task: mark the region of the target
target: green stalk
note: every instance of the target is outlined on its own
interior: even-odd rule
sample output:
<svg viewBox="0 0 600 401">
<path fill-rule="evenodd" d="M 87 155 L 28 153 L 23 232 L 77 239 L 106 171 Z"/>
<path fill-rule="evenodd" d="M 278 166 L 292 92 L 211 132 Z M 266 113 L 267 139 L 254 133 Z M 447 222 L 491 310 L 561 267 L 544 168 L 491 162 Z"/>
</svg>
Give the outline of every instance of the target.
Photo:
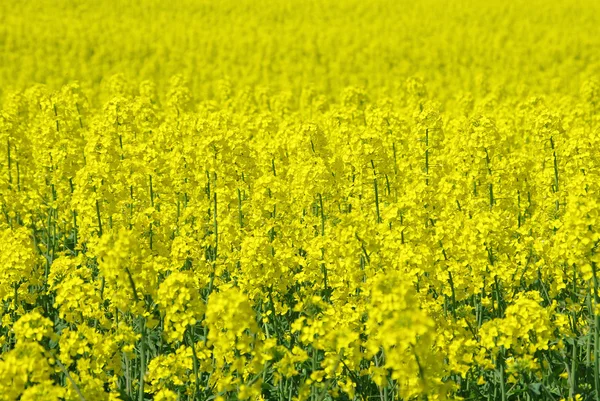
<svg viewBox="0 0 600 401">
<path fill-rule="evenodd" d="M 374 189 L 375 200 L 377 219 L 377 223 L 381 223 L 382 220 L 380 214 L 379 198 L 378 193 L 378 184 L 377 179 L 376 172 L 373 160 L 371 160 L 371 164 L 373 169 L 374 179 L 373 177 Z"/>
<path fill-rule="evenodd" d="M 429 184 L 429 129 L 426 129 L 425 141 L 426 145 L 425 156 L 425 162 L 426 182 L 426 186 L 430 185 Z"/>
<path fill-rule="evenodd" d="M 206 298 L 206 303 L 208 303 L 208 300 L 212 292 L 214 284 L 215 273 L 216 267 L 214 263 L 213 265 L 213 269 L 210 275 Z M 208 340 L 207 335 L 208 337 L 208 326 L 204 324 L 204 343 L 206 347 L 206 345 Z"/>
<path fill-rule="evenodd" d="M 386 187 L 388 196 L 392 195 L 391 194 L 391 187 L 388 175 L 386 174 L 385 173 Z"/>
<path fill-rule="evenodd" d="M 217 195 L 216 190 L 213 195 L 213 202 L 214 206 L 213 207 L 214 211 L 213 216 L 213 221 L 215 237 L 215 242 L 214 257 L 215 261 L 216 261 L 218 249 L 218 232 L 217 211 Z"/>
<path fill-rule="evenodd" d="M 71 376 L 66 368 L 59 359 L 56 356 L 55 360 L 57 364 L 62 371 L 65 375 L 73 387 L 78 396 L 81 401 L 86 401 L 86 400 L 77 384 L 76 383 Z"/>
<path fill-rule="evenodd" d="M 517 195 L 518 211 L 518 228 L 522 227 L 521 226 L 521 202 L 520 191 L 517 191 Z"/>
<path fill-rule="evenodd" d="M 58 133 L 60 131 L 59 128 L 59 120 L 58 120 L 56 104 L 53 104 L 54 116 L 55 114 L 56 120 L 56 132 Z"/>
<path fill-rule="evenodd" d="M 153 182 L 152 175 L 149 175 L 149 191 L 151 203 L 151 206 L 154 207 L 154 197 L 153 186 Z"/>
<path fill-rule="evenodd" d="M 78 236 L 77 223 L 77 218 L 76 211 L 72 209 L 73 225 L 73 230 L 74 240 L 73 245 L 74 249 L 76 248 Z M 69 178 L 69 182 L 71 195 L 72 196 L 74 192 L 74 187 L 72 179 L 73 178 Z"/>
<path fill-rule="evenodd" d="M 559 188 L 559 174 L 558 170 L 557 157 L 555 147 L 555 145 L 552 137 L 550 137 L 550 141 L 553 154 L 553 158 L 554 178 L 554 192 L 558 192 Z"/>
<path fill-rule="evenodd" d="M 500 386 L 502 401 L 507 401 L 507 396 L 505 384 L 504 360 L 504 347 L 501 347 L 501 348 L 498 361 L 500 377 Z"/>
<path fill-rule="evenodd" d="M 325 222 L 323 206 L 323 201 L 321 193 L 318 194 L 319 202 L 319 206 L 321 221 L 321 236 L 324 236 L 325 234 Z"/>
<path fill-rule="evenodd" d="M 574 397 L 577 391 L 577 371 L 578 367 L 577 354 L 577 342 L 574 338 L 573 344 L 572 355 L 571 368 L 570 383 L 569 396 L 570 398 Z"/>
<path fill-rule="evenodd" d="M 142 335 L 140 343 L 140 373 L 139 382 L 140 382 L 139 386 L 138 401 L 144 401 L 144 382 L 146 366 L 145 342 L 145 320 L 142 316 L 141 321 L 141 335 Z"/>
<path fill-rule="evenodd" d="M 373 179 L 374 184 L 375 202 L 376 206 L 377 222 L 377 223 L 381 223 L 382 220 L 380 214 L 380 210 L 378 192 L 378 183 L 376 178 Z"/>
<path fill-rule="evenodd" d="M 237 189 L 238 205 L 238 212 L 240 228 L 243 228 L 243 216 L 242 205 L 241 192 L 239 188 Z"/>
<path fill-rule="evenodd" d="M 593 369 L 594 373 L 595 393 L 595 400 L 600 401 L 600 343 L 599 345 L 600 337 L 600 315 L 596 314 L 594 309 L 594 323 L 594 364 Z M 600 302 L 598 294 L 598 288 L 597 267 L 595 262 L 592 262 L 593 281 L 594 287 L 594 306 L 597 307 Z"/>
<path fill-rule="evenodd" d="M 570 398 L 574 397 L 577 392 L 577 380 L 578 358 L 578 352 L 577 341 L 575 338 L 573 341 L 572 359 L 571 364 L 571 371 L 569 395 Z M 577 297 L 577 270 L 574 265 L 573 272 L 573 280 L 572 299 L 575 301 Z M 574 311 L 571 315 L 573 320 L 573 332 L 577 334 L 577 317 Z"/>
<path fill-rule="evenodd" d="M 273 316 L 272 321 L 273 319 L 273 326 L 275 330 L 275 333 L 278 339 L 278 342 L 284 345 L 286 344 L 283 342 L 284 338 L 280 330 L 277 319 L 276 312 L 274 307 L 274 303 L 272 293 L 272 288 L 270 287 L 269 286 L 268 293 L 270 308 L 271 312 Z"/>
<path fill-rule="evenodd" d="M 449 282 L 452 293 L 452 299 L 451 297 L 452 303 L 452 314 L 455 319 L 457 318 L 456 311 L 456 302 L 455 289 L 451 272 L 449 271 L 448 270 Z"/>
<path fill-rule="evenodd" d="M 313 348 L 312 357 L 312 372 L 315 372 L 317 369 L 317 353 L 316 349 Z M 315 401 L 316 399 L 316 395 L 315 388 L 314 384 L 311 384 L 311 400 Z"/>
<path fill-rule="evenodd" d="M 139 299 L 136 288 L 135 283 L 133 279 L 132 275 L 128 267 L 126 267 L 125 270 L 127 274 L 128 278 L 129 281 L 132 288 L 133 293 L 135 301 L 138 302 L 139 300 Z"/>
<path fill-rule="evenodd" d="M 79 123 L 80 128 L 83 128 L 83 125 L 80 111 L 79 106 L 80 105 L 76 102 L 75 104 L 78 115 Z"/>
<path fill-rule="evenodd" d="M 129 359 L 127 355 L 123 351 L 123 355 L 125 360 L 125 373 L 126 391 L 130 399 L 132 395 L 132 389 L 131 382 L 132 384 L 131 375 L 131 364 Z"/>
<path fill-rule="evenodd" d="M 103 232 L 102 225 L 100 209 L 100 207 L 98 199 L 96 199 L 96 210 L 98 223 L 99 231 L 99 236 L 102 236 Z"/>
<path fill-rule="evenodd" d="M 12 164 L 11 153 L 11 147 L 10 140 L 7 140 L 7 148 L 8 168 L 8 182 L 10 183 L 8 184 L 12 184 L 12 172 L 11 168 Z M 9 185 L 9 189 L 12 187 Z"/>
<path fill-rule="evenodd" d="M 149 175 L 149 189 L 150 195 L 151 205 L 154 209 L 154 195 L 153 188 L 152 175 Z M 149 227 L 149 246 L 152 251 L 153 249 L 153 224 L 154 223 L 150 222 Z"/>
<path fill-rule="evenodd" d="M 592 351 L 591 350 L 592 336 L 587 336 L 586 349 L 586 365 L 587 367 L 591 366 L 591 355 Z M 588 311 L 589 311 L 590 315 L 593 313 L 593 309 L 592 305 L 591 296 L 587 294 L 586 298 L 586 302 Z M 591 290 L 589 287 L 589 282 L 588 284 L 588 291 L 591 292 Z"/>
<path fill-rule="evenodd" d="M 325 236 L 325 221 L 323 203 L 322 197 L 321 193 L 318 194 L 319 202 L 319 208 L 321 219 L 321 236 Z M 329 288 L 328 283 L 328 274 L 326 265 L 323 262 L 321 265 L 323 275 L 324 283 L 324 289 L 327 299 L 329 299 L 329 295 L 328 292 Z M 321 248 L 322 259 L 324 259 L 324 250 L 325 249 Z"/>
<path fill-rule="evenodd" d="M 196 399 L 197 396 L 199 392 L 199 365 L 194 343 L 193 341 L 193 337 L 189 329 L 187 332 L 189 343 L 190 341 L 190 346 L 192 350 L 193 364 L 193 368 L 195 380 L 195 387 L 192 399 Z"/>
</svg>

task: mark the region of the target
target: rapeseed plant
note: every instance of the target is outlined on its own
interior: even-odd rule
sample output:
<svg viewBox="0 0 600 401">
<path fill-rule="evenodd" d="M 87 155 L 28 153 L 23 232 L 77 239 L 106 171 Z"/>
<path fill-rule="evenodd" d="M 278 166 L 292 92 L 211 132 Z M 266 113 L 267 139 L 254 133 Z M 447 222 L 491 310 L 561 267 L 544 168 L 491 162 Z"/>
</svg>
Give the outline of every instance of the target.
<svg viewBox="0 0 600 401">
<path fill-rule="evenodd" d="M 252 0 L 158 2 L 107 0 L 86 4 L 64 0 L 8 1 L 0 2 L 0 300 L 0 400 L 299 400 L 600 400 L 600 301 L 598 275 L 600 232 L 599 82 L 598 39 L 592 32 L 600 25 L 598 3 L 590 0 L 510 2 L 473 0 L 448 4 L 439 0 L 399 1 L 275 1 L 260 5 Z"/>
</svg>

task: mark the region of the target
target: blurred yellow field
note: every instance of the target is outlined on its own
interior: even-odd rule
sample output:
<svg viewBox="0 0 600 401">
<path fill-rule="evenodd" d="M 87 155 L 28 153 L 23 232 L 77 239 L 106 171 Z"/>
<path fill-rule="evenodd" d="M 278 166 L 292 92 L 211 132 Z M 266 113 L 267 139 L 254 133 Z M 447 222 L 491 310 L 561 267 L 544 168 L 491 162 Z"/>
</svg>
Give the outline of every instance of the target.
<svg viewBox="0 0 600 401">
<path fill-rule="evenodd" d="M 597 272 L 600 232 L 600 7 L 599 1 L 392 0 L 156 1 L 7 0 L 0 2 L 0 212 L 0 400 L 138 401 L 231 400 L 600 400 L 600 302 Z"/>
</svg>

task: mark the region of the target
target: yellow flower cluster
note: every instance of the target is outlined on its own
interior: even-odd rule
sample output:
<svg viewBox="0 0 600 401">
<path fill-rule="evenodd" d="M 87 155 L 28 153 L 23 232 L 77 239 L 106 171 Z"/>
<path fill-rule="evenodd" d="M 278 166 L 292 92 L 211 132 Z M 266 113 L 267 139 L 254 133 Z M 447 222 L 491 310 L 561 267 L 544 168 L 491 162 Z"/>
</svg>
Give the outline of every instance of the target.
<svg viewBox="0 0 600 401">
<path fill-rule="evenodd" d="M 177 2 L 102 0 L 91 3 L 70 0 L 0 1 L 0 401 L 289 400 L 600 400 L 600 113 L 600 37 L 593 34 L 600 23 L 600 3 L 592 0 L 509 1 L 276 0 L 263 4 L 253 0 L 182 0 Z"/>
</svg>

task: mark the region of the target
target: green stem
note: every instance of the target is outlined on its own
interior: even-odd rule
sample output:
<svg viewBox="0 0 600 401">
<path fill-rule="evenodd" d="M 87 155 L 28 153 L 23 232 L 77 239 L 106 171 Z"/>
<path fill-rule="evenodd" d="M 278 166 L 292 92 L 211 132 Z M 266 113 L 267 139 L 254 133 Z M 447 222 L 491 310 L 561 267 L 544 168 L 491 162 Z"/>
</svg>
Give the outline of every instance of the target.
<svg viewBox="0 0 600 401">
<path fill-rule="evenodd" d="M 216 184 L 217 176 L 215 172 L 214 174 L 215 188 L 214 187 L 213 196 L 213 219 L 215 239 L 214 259 L 216 260 L 218 252 L 218 233 L 217 212 L 217 201 Z"/>
<path fill-rule="evenodd" d="M 426 147 L 425 152 L 425 162 L 426 182 L 427 187 L 429 184 L 429 129 L 426 129 L 425 138 Z"/>
<path fill-rule="evenodd" d="M 558 192 L 559 188 L 559 178 L 558 167 L 557 158 L 554 141 L 552 137 L 550 137 L 550 141 L 553 154 L 553 158 L 554 176 L 554 192 Z"/>
<path fill-rule="evenodd" d="M 377 179 L 376 172 L 373 160 L 371 160 L 371 164 L 373 169 L 374 179 L 373 177 L 374 189 L 375 200 L 377 219 L 377 223 L 381 223 L 382 220 L 380 214 L 379 198 L 378 193 L 378 183 Z"/>
<path fill-rule="evenodd" d="M 135 283 L 133 279 L 132 275 L 128 267 L 126 267 L 125 270 L 127 274 L 128 278 L 129 281 L 132 288 L 133 293 L 135 301 L 138 302 L 139 300 L 139 299 L 136 288 Z"/>
<path fill-rule="evenodd" d="M 321 193 L 318 194 L 319 202 L 319 208 L 321 220 L 321 236 L 324 236 L 325 234 L 325 221 L 323 205 L 323 201 Z"/>
<path fill-rule="evenodd" d="M 504 349 L 505 348 L 501 347 L 498 360 L 500 379 L 500 386 L 502 401 L 507 401 L 507 397 L 505 383 L 504 361 Z"/>
<path fill-rule="evenodd" d="M 144 401 L 144 382 L 146 366 L 145 342 L 145 320 L 142 316 L 141 321 L 141 330 L 140 353 L 140 373 L 139 382 L 140 382 L 139 386 L 138 401 Z"/>
<path fill-rule="evenodd" d="M 577 391 L 577 372 L 578 366 L 577 356 L 578 358 L 577 351 L 577 342 L 574 338 L 573 345 L 572 353 L 571 370 L 569 396 L 570 398 L 574 397 Z"/>
<path fill-rule="evenodd" d="M 78 395 L 81 401 L 86 401 L 86 400 L 82 393 L 80 389 L 71 376 L 66 368 L 58 358 L 55 358 L 56 363 L 63 372 L 75 390 L 75 391 Z"/>
<path fill-rule="evenodd" d="M 241 192 L 239 188 L 237 189 L 238 205 L 238 212 L 240 228 L 243 228 L 243 216 L 242 205 Z"/>
<path fill-rule="evenodd" d="M 194 393 L 192 399 L 196 399 L 197 396 L 199 392 L 199 365 L 194 343 L 193 341 L 193 337 L 189 329 L 187 332 L 188 335 L 188 339 L 190 343 L 190 347 L 192 350 L 193 364 L 193 368 L 195 379 L 195 386 Z"/>
<path fill-rule="evenodd" d="M 96 199 L 96 210 L 98 223 L 99 231 L 98 230 L 99 236 L 102 236 L 103 232 L 102 225 L 100 209 L 100 207 L 98 199 Z"/>
<path fill-rule="evenodd" d="M 8 181 L 11 185 L 12 183 L 12 172 L 11 168 L 12 164 L 11 153 L 11 147 L 10 140 L 7 140 L 7 148 L 8 168 Z M 9 184 L 9 187 L 10 190 L 10 185 Z"/>
<path fill-rule="evenodd" d="M 600 343 L 599 345 L 600 337 L 600 316 L 593 310 L 595 323 L 594 328 L 594 364 L 593 369 L 594 373 L 595 393 L 595 400 L 600 401 Z M 598 294 L 598 288 L 597 267 L 595 262 L 592 262 L 593 281 L 594 287 L 594 307 L 596 308 L 600 302 Z"/>
</svg>

